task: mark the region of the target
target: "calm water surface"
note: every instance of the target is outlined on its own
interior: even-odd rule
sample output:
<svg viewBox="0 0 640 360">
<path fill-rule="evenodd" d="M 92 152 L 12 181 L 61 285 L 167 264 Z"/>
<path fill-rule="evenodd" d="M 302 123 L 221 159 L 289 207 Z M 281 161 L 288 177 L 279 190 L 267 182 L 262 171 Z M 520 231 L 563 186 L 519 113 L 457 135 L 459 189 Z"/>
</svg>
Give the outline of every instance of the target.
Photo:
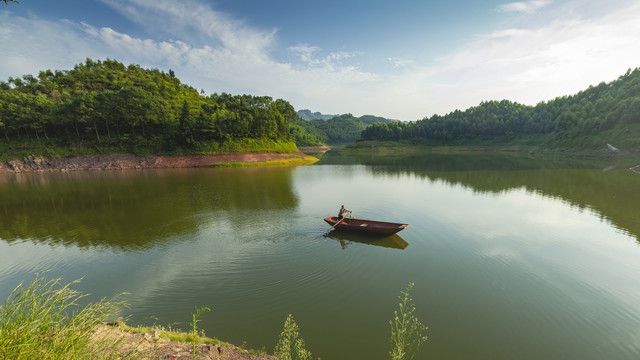
<svg viewBox="0 0 640 360">
<path fill-rule="evenodd" d="M 0 298 L 5 298 L 13 287 L 45 269 L 69 281 L 84 277 L 77 290 L 90 293 L 92 300 L 128 291 L 130 323 L 159 324 L 187 328 L 194 306 L 210 306 L 200 324 L 207 334 L 234 343 L 272 351 L 287 314 L 293 314 L 311 353 L 323 359 L 385 359 L 388 349 L 389 324 L 401 293 L 409 281 L 416 283 L 412 294 L 420 320 L 429 326 L 429 339 L 417 357 L 423 359 L 637 359 L 640 355 L 640 175 L 624 169 L 601 170 L 574 164 L 534 161 L 513 156 L 451 155 L 427 155 L 410 158 L 354 158 L 328 156 L 317 165 L 291 168 L 219 169 L 184 169 L 8 175 L 0 176 Z M 358 217 L 410 223 L 410 227 L 393 237 L 374 239 L 337 232 L 322 236 L 329 227 L 321 219 L 336 214 L 342 203 Z"/>
</svg>

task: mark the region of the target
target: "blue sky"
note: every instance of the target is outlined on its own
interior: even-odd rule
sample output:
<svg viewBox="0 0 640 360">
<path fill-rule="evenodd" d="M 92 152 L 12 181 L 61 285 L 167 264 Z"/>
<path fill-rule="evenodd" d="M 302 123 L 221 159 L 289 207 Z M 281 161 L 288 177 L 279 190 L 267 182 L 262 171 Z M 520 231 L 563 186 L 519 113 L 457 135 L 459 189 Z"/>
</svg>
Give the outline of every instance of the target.
<svg viewBox="0 0 640 360">
<path fill-rule="evenodd" d="M 5 80 L 46 69 L 69 69 L 89 57 L 95 60 L 108 58 L 166 71 L 172 69 L 183 82 L 207 93 L 221 93 L 266 95 L 287 100 L 296 108 L 332 114 L 352 113 L 356 115 L 372 114 L 402 120 L 415 120 L 477 105 L 482 101 L 507 99 L 531 105 L 560 96 L 572 94 L 603 81 L 612 81 L 630 68 L 640 67 L 640 4 L 637 0 L 537 0 L 518 2 L 483 0 L 418 1 L 310 0 L 261 1 L 249 0 L 58 0 L 20 0 L 19 4 L 0 2 L 0 79 Z"/>
</svg>

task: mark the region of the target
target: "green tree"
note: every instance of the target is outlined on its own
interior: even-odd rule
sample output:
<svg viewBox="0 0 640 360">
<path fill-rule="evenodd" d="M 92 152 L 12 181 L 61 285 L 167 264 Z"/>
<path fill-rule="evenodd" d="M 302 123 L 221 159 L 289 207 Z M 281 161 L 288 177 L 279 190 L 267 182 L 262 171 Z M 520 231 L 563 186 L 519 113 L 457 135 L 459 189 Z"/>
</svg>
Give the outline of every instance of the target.
<svg viewBox="0 0 640 360">
<path fill-rule="evenodd" d="M 194 123 L 190 113 L 189 106 L 186 100 L 184 100 L 181 113 L 179 119 L 179 144 L 187 146 L 194 146 L 197 141 L 195 137 L 194 130 Z"/>
<path fill-rule="evenodd" d="M 71 117 L 74 121 L 74 125 L 77 137 L 80 138 L 80 127 L 87 130 L 93 129 L 97 140 L 99 143 L 101 140 L 98 132 L 97 117 L 94 111 L 95 103 L 93 94 L 85 91 L 81 91 L 75 95 L 69 106 L 68 111 Z M 93 127 L 88 127 L 89 122 L 92 122 Z"/>
</svg>

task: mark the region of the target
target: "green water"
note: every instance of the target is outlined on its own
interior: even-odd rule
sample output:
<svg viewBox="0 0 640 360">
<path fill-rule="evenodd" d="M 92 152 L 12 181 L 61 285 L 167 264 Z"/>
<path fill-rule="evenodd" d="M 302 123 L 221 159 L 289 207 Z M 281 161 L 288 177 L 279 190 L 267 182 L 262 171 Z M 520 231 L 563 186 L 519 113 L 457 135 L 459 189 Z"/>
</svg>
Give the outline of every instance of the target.
<svg viewBox="0 0 640 360">
<path fill-rule="evenodd" d="M 5 298 L 14 286 L 44 269 L 53 269 L 49 275 L 71 280 L 84 277 L 77 289 L 91 294 L 90 300 L 128 291 L 130 323 L 157 324 L 186 328 L 196 305 L 212 307 L 199 324 L 209 335 L 234 343 L 272 351 L 287 314 L 293 314 L 312 355 L 325 359 L 387 359 L 389 327 L 400 291 L 412 280 L 417 315 L 429 328 L 429 338 L 417 359 L 638 359 L 640 348 L 640 175 L 625 169 L 605 169 L 577 163 L 538 161 L 512 156 L 464 155 L 424 155 L 407 158 L 356 158 L 328 156 L 316 165 L 291 168 L 181 169 L 5 175 L 0 178 L 0 298 Z M 376 239 L 340 232 L 322 236 L 329 228 L 321 218 L 335 216 L 342 203 L 357 217 L 407 223 L 411 226 L 392 237 Z"/>
</svg>

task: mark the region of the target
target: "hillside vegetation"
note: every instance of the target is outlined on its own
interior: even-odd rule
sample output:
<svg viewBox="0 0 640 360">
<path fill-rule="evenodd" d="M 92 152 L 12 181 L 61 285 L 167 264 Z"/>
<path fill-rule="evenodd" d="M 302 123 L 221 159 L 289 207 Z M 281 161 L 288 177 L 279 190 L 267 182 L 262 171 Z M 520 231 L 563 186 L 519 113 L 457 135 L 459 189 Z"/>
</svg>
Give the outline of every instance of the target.
<svg viewBox="0 0 640 360">
<path fill-rule="evenodd" d="M 527 106 L 506 100 L 483 102 L 479 105 L 463 111 L 457 110 L 444 116 L 436 115 L 410 123 L 394 122 L 385 124 L 379 123 L 370 126 L 361 134 L 364 140 L 404 140 L 431 145 L 508 144 L 517 143 L 555 148 L 562 147 L 589 149 L 603 148 L 608 143 L 620 148 L 640 148 L 640 68 L 629 71 L 614 81 L 593 86 L 572 96 L 563 96 L 547 102 L 542 102 L 534 106 Z"/>
<path fill-rule="evenodd" d="M 143 154 L 149 153 L 164 154 L 210 153 L 228 149 L 261 151 L 265 147 L 281 148 L 290 151 L 295 148 L 288 125 L 296 120 L 296 111 L 287 101 L 264 96 L 217 94 L 205 96 L 192 87 L 181 83 L 171 70 L 167 73 L 156 69 L 144 69 L 137 65 L 126 66 L 114 60 L 98 61 L 87 59 L 85 63 L 77 65 L 71 70 L 42 71 L 36 76 L 26 75 L 21 78 L 9 78 L 7 82 L 0 82 L 0 135 L 4 138 L 2 154 L 18 154 L 26 148 L 30 152 L 55 152 L 65 148 L 65 155 L 80 155 L 85 153 L 122 151 Z"/>
<path fill-rule="evenodd" d="M 72 70 L 40 71 L 37 76 L 27 75 L 0 83 L 0 138 L 0 159 L 37 154 L 55 157 L 102 153 L 125 152 L 137 154 L 207 154 L 236 151 L 292 152 L 299 146 L 331 145 L 349 143 L 359 140 L 399 140 L 430 145 L 520 144 L 553 148 L 566 147 L 586 149 L 602 148 L 608 143 L 620 148 L 640 148 L 640 69 L 631 70 L 614 81 L 593 86 L 576 94 L 529 106 L 509 101 L 487 101 L 463 111 L 457 110 L 443 116 L 437 115 L 406 123 L 369 115 L 358 117 L 348 114 L 334 116 L 303 110 L 298 112 L 286 101 L 265 96 L 214 94 L 208 96 L 181 82 L 170 69 L 168 74 L 157 69 L 144 69 L 137 65 L 125 65 L 114 60 L 96 61 L 87 58 L 85 63 L 76 65 Z"/>
<path fill-rule="evenodd" d="M 330 119 L 325 120 L 326 115 L 315 113 L 311 114 L 308 110 L 298 111 L 298 119 L 296 123 L 292 125 L 292 130 L 296 135 L 296 143 L 300 146 L 312 146 L 322 144 L 341 144 L 350 143 L 360 139 L 363 131 L 368 125 L 379 123 L 384 124 L 395 121 L 384 118 L 371 115 L 366 115 L 359 117 L 355 117 L 351 114 L 345 114 L 331 117 Z M 304 120 L 303 116 L 319 116 L 319 118 L 308 120 Z"/>
</svg>

